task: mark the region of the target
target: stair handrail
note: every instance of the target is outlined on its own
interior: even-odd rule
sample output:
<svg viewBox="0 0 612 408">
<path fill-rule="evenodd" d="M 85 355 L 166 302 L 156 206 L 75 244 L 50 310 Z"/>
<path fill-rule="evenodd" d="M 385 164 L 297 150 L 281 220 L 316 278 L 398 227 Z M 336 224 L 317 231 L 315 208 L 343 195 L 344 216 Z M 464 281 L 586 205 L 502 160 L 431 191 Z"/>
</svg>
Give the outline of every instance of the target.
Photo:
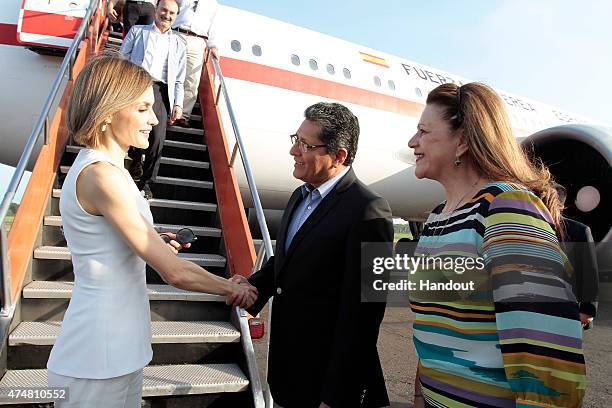
<svg viewBox="0 0 612 408">
<path fill-rule="evenodd" d="M 218 59 L 211 56 L 210 48 L 208 47 L 207 60 L 211 58 L 215 76 L 219 79 L 220 83 L 215 100 L 218 101 L 220 92 L 222 93 L 226 104 L 236 141 L 230 164 L 231 166 L 236 155 L 236 150 L 239 151 L 250 192 L 252 197 L 258 223 L 262 236 L 265 252 L 265 262 L 273 255 L 273 248 L 263 209 L 254 179 L 253 173 L 249 163 L 245 145 L 240 132 L 229 95 Z"/>
<path fill-rule="evenodd" d="M 230 161 L 230 166 L 232 166 L 236 157 L 237 151 L 239 151 L 248 184 L 252 197 L 258 223 L 262 237 L 265 250 L 263 254 L 260 249 L 254 266 L 258 264 L 261 266 L 264 263 L 274 254 L 272 243 L 260 199 L 246 152 L 246 150 L 237 122 L 218 59 L 212 55 L 211 48 L 207 47 L 206 61 L 211 59 L 215 76 L 219 79 L 220 83 L 215 96 L 215 104 L 218 104 L 220 94 L 223 94 L 226 105 L 236 140 Z M 272 303 L 269 301 L 268 318 L 268 338 L 266 358 L 266 373 L 268 367 L 269 345 L 269 341 L 271 329 Z M 265 407 L 273 407 L 273 402 L 269 387 L 266 387 L 264 397 Z"/>
<path fill-rule="evenodd" d="M 72 70 L 79 47 L 89 27 L 93 15 L 103 0 L 91 0 L 88 8 L 76 34 L 65 56 L 34 127 L 27 141 L 22 154 L 14 171 L 7 190 L 0 205 L 0 233 L 2 237 L 0 241 L 0 273 L 2 277 L 2 305 L 0 311 L 0 317 L 11 317 L 14 312 L 14 304 L 12 299 L 10 283 L 10 267 L 7 255 L 8 251 L 7 234 L 5 220 L 14 197 L 25 172 L 26 167 L 41 136 L 44 135 L 44 144 L 48 145 L 49 127 L 49 114 L 67 71 L 71 80 Z"/>
</svg>

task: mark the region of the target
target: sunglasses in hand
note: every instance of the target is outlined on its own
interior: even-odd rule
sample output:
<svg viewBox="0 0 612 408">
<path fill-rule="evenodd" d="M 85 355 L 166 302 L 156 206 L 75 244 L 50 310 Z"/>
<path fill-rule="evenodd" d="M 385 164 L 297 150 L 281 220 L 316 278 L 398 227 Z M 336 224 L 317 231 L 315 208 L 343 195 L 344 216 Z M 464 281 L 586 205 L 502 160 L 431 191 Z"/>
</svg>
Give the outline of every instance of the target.
<svg viewBox="0 0 612 408">
<path fill-rule="evenodd" d="M 176 232 L 176 238 L 174 238 L 177 242 L 183 246 L 194 242 L 197 240 L 197 236 L 195 234 L 191 229 L 187 228 L 182 228 Z M 164 242 L 169 243 L 172 239 L 168 234 L 164 233 L 160 234 L 160 236 L 164 241 Z"/>
</svg>

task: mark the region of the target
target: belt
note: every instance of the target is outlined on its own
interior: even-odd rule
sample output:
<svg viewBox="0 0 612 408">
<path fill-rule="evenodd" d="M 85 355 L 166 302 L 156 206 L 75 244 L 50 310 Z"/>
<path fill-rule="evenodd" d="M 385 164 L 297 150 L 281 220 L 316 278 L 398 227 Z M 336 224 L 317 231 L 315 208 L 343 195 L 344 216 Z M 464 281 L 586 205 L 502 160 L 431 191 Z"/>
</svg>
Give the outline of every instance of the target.
<svg viewBox="0 0 612 408">
<path fill-rule="evenodd" d="M 208 40 L 208 36 L 201 35 L 197 34 L 190 30 L 178 27 L 173 29 L 174 30 L 181 33 L 192 36 L 194 36 Z"/>
</svg>

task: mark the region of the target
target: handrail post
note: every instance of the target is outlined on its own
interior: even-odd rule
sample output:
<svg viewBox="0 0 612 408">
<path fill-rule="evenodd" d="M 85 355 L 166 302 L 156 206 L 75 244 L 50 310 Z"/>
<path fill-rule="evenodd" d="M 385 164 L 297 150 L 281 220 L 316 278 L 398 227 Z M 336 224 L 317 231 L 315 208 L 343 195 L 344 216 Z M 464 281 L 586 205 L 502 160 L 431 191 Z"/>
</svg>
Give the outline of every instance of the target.
<svg viewBox="0 0 612 408">
<path fill-rule="evenodd" d="M 47 145 L 49 144 L 49 119 L 48 114 L 45 119 L 44 130 L 44 144 Z"/>
<path fill-rule="evenodd" d="M 211 49 L 207 47 L 206 52 L 204 59 L 204 64 L 208 63 L 210 56 L 211 53 Z"/>
<path fill-rule="evenodd" d="M 73 81 L 73 71 L 75 60 L 75 56 L 73 55 L 71 55 L 69 59 L 69 81 Z"/>
<path fill-rule="evenodd" d="M 238 144 L 236 143 L 235 142 L 234 147 L 232 153 L 230 162 L 229 166 L 233 168 L 235 160 L 237 155 L 238 149 Z"/>
<path fill-rule="evenodd" d="M 0 267 L 3 279 L 1 283 L 2 285 L 2 307 L 0 311 L 0 317 L 11 317 L 13 305 L 12 299 L 10 279 L 10 264 L 7 251 L 8 243 L 8 235 L 6 231 L 6 226 L 4 222 L 0 225 L 0 252 L 1 250 L 0 258 L 1 262 Z"/>
<path fill-rule="evenodd" d="M 221 82 L 217 88 L 217 89 L 215 97 L 215 106 L 218 106 L 220 96 L 222 92 L 222 86 Z"/>
</svg>

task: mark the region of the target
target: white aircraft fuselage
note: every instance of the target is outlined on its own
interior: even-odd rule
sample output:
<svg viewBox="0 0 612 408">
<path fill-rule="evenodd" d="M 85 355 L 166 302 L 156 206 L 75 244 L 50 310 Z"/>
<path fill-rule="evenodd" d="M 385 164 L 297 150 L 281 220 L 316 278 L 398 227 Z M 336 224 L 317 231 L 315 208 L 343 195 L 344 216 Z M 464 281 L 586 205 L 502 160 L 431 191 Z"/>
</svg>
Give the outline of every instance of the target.
<svg viewBox="0 0 612 408">
<path fill-rule="evenodd" d="M 412 151 L 406 145 L 414 132 L 428 92 L 443 82 L 462 84 L 470 81 L 447 72 L 290 24 L 227 6 L 220 6 L 215 19 L 215 40 L 220 56 L 222 68 L 264 208 L 283 209 L 291 193 L 301 182 L 292 177 L 293 160 L 289 153 L 289 137 L 300 125 L 305 107 L 320 101 L 336 101 L 349 107 L 359 118 L 361 133 L 354 168 L 358 177 L 389 201 L 395 216 L 422 222 L 431 209 L 443 199 L 442 189 L 436 182 L 415 179 Z M 29 50 L 16 40 L 21 0 L 6 0 L 0 11 L 0 61 L 2 89 L 5 97 L 0 101 L 0 118 L 2 143 L 0 162 L 12 165 L 16 163 L 61 62 L 61 57 L 43 56 Z M 539 131 L 561 125 L 594 122 L 529 99 L 498 90 L 506 104 L 516 136 L 521 140 Z M 247 206 L 251 203 L 244 172 L 239 167 L 238 174 L 240 187 Z M 599 143 L 605 147 L 599 154 L 610 161 L 610 138 Z M 231 147 L 233 134 L 228 116 L 224 122 Z M 55 0 L 56 6 L 69 0 Z"/>
</svg>

